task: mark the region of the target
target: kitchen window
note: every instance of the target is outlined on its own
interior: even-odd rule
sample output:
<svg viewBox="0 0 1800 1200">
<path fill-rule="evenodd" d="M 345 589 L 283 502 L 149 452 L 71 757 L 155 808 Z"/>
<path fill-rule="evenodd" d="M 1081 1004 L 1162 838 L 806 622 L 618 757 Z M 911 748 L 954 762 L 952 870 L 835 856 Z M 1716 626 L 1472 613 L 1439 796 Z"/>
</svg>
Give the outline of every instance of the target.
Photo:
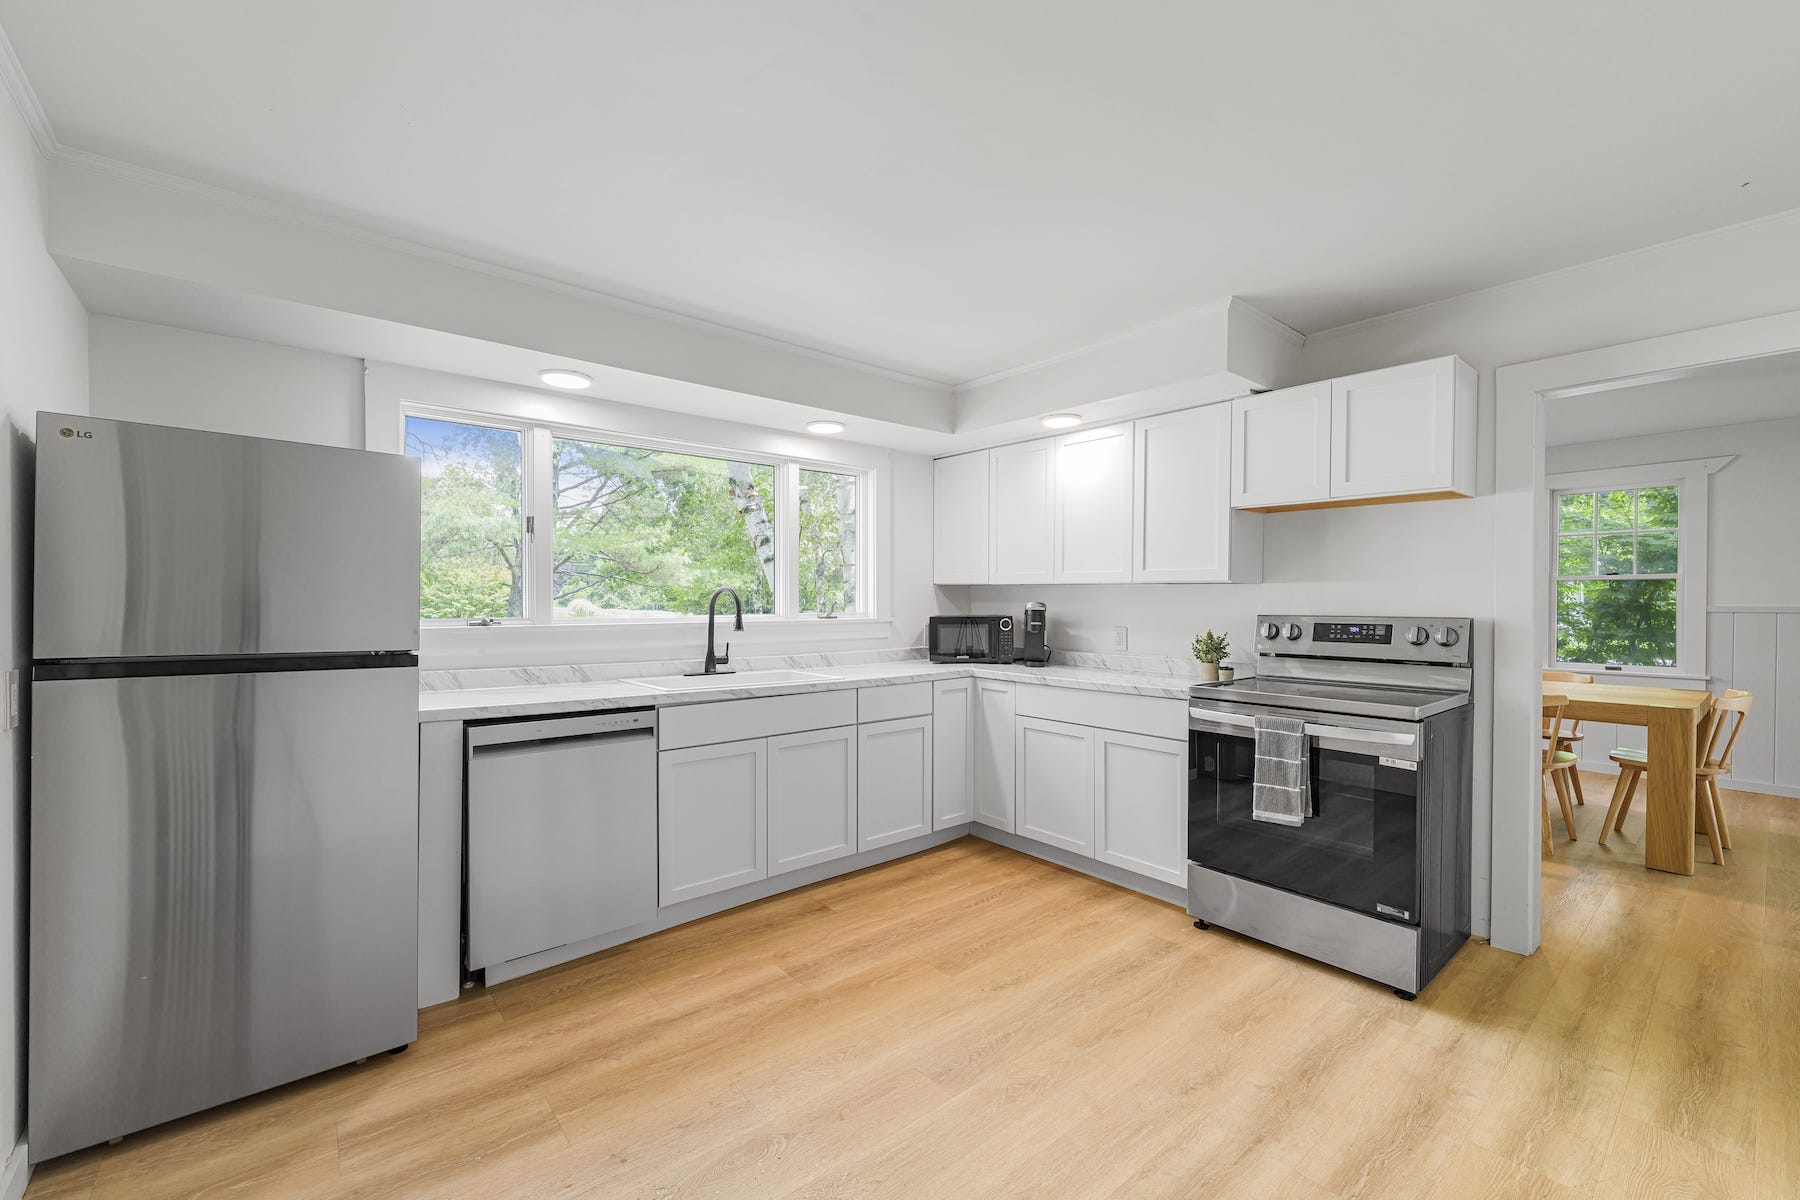
<svg viewBox="0 0 1800 1200">
<path fill-rule="evenodd" d="M 745 616 L 867 615 L 870 590 L 861 515 L 867 509 L 868 471 L 852 467 L 629 438 L 609 433 L 410 408 L 404 410 L 405 452 L 423 460 L 421 618 L 424 623 L 510 622 L 552 624 L 682 619 L 703 616 L 714 588 L 729 585 L 742 597 Z"/>
<path fill-rule="evenodd" d="M 1704 674 L 1706 479 L 1719 460 L 1668 464 L 1550 477 L 1552 569 L 1550 666 L 1640 674 Z"/>
</svg>

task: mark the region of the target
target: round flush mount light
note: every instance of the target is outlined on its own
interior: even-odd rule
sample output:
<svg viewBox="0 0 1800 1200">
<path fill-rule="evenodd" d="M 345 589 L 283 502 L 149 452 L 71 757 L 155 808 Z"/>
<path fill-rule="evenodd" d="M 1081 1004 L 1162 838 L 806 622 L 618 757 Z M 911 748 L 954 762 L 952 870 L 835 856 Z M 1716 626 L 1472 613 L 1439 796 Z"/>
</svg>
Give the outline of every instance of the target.
<svg viewBox="0 0 1800 1200">
<path fill-rule="evenodd" d="M 1071 428 L 1080 424 L 1082 419 L 1079 415 L 1071 413 L 1055 413 L 1044 416 L 1041 420 L 1041 424 L 1048 429 L 1062 429 Z"/>
<path fill-rule="evenodd" d="M 806 423 L 806 428 L 808 432 L 819 435 L 832 435 L 844 433 L 845 425 L 841 422 L 833 420 L 814 420 Z"/>
<path fill-rule="evenodd" d="M 539 380 L 546 385 L 563 389 L 576 390 L 588 388 L 592 382 L 591 377 L 583 373 L 567 369 L 554 368 L 542 370 L 538 373 Z"/>
</svg>

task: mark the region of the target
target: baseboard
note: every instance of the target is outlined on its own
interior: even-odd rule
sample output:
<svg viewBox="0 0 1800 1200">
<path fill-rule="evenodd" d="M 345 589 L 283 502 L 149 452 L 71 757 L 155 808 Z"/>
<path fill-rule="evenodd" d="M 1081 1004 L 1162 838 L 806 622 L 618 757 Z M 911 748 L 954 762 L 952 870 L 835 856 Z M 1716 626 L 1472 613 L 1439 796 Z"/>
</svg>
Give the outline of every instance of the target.
<svg viewBox="0 0 1800 1200">
<path fill-rule="evenodd" d="M 3 1172 L 0 1176 L 0 1200 L 22 1200 L 31 1174 L 26 1143 L 22 1138 L 13 1148 L 6 1160 Z"/>
<path fill-rule="evenodd" d="M 1725 789 L 1790 798 L 1800 798 L 1800 785 L 1785 784 L 1726 777 L 1721 782 Z M 1612 774 L 1617 772 L 1618 766 L 1607 758 L 1596 761 L 1584 760 L 1579 761 L 1579 768 L 1584 772 L 1600 774 Z"/>
</svg>

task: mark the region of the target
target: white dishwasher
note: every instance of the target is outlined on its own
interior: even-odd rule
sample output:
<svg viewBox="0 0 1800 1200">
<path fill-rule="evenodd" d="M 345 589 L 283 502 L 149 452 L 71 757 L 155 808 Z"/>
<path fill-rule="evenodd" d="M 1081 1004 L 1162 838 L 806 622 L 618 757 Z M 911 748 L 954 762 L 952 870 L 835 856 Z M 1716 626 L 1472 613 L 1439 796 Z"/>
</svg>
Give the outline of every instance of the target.
<svg viewBox="0 0 1800 1200">
<path fill-rule="evenodd" d="M 467 968 L 473 971 L 645 923 L 656 915 L 657 883 L 656 711 L 638 709 L 467 727 Z"/>
</svg>

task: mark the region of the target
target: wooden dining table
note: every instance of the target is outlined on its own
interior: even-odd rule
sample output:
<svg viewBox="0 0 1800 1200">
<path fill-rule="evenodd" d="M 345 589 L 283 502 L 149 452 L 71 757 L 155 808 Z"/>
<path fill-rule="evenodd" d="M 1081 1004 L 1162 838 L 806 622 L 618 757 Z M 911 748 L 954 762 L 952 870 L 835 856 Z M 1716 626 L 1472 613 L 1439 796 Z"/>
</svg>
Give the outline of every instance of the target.
<svg viewBox="0 0 1800 1200">
<path fill-rule="evenodd" d="M 1544 681 L 1543 694 L 1566 696 L 1569 702 L 1564 712 L 1565 719 L 1645 727 L 1648 732 L 1647 752 L 1649 763 L 1646 807 L 1645 864 L 1649 868 L 1692 876 L 1695 868 L 1696 789 L 1702 785 L 1695 776 L 1698 732 L 1711 710 L 1712 695 L 1709 691 L 1596 683 L 1590 684 Z"/>
</svg>

